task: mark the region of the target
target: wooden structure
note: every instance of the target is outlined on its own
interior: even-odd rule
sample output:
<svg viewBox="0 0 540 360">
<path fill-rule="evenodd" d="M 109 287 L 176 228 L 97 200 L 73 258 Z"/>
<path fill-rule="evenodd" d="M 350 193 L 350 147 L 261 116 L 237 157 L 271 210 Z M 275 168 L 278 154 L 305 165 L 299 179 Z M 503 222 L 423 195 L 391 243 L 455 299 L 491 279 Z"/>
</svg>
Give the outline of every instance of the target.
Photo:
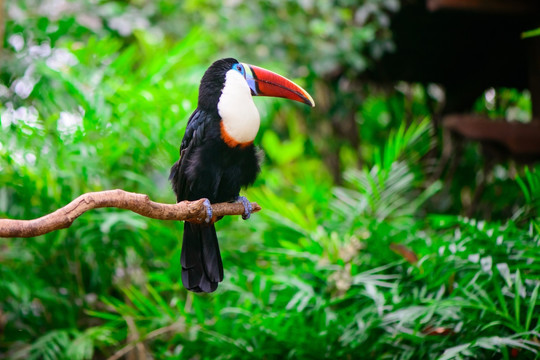
<svg viewBox="0 0 540 360">
<path fill-rule="evenodd" d="M 392 19 L 392 29 L 397 52 L 383 58 L 373 77 L 378 79 L 399 80 L 440 84 L 445 88 L 446 102 L 443 112 L 442 126 L 448 130 L 469 139 L 498 144 L 512 156 L 540 160 L 540 37 L 522 38 L 523 32 L 540 27 L 540 0 L 402 0 L 402 10 Z M 530 90 L 533 109 L 533 121 L 529 124 L 513 124 L 502 119 L 498 121 L 469 114 L 474 103 L 489 87 L 509 87 Z"/>
<path fill-rule="evenodd" d="M 485 12 L 501 13 L 518 14 L 516 15 L 526 14 L 531 12 L 538 11 L 538 1 L 534 0 L 427 0 L 427 8 L 431 11 L 435 11 L 445 9 Z"/>
<path fill-rule="evenodd" d="M 483 171 L 470 200 L 465 205 L 465 215 L 471 216 L 475 213 L 493 166 L 504 159 L 511 158 L 519 162 L 540 162 L 540 37 L 522 38 L 523 33 L 540 27 L 540 0 L 400 0 L 401 10 L 392 17 L 391 28 L 396 49 L 393 54 L 385 55 L 367 76 L 372 80 L 386 82 L 402 81 L 441 84 L 445 91 L 444 108 L 434 116 L 435 125 L 443 127 L 443 145 L 438 167 L 433 175 L 433 180 L 440 179 L 446 168 L 446 182 L 450 181 L 457 169 L 463 150 L 464 140 L 480 142 L 484 160 Z M 532 101 L 532 121 L 527 124 L 510 122 L 505 119 L 494 120 L 487 117 L 471 114 L 474 103 L 487 89 L 499 87 L 529 89 Z"/>
<path fill-rule="evenodd" d="M 497 121 L 484 117 L 465 114 L 446 116 L 443 120 L 443 127 L 468 139 L 495 144 L 500 146 L 514 158 L 526 162 L 540 160 L 540 38 L 522 39 L 514 37 L 514 42 L 522 42 L 525 48 L 525 54 L 521 54 L 523 69 L 526 69 L 527 85 L 531 93 L 532 107 L 532 120 L 530 124 L 514 123 L 503 120 Z M 540 19 L 540 1 L 536 0 L 427 0 L 427 8 L 433 11 L 457 10 L 491 14 L 501 14 L 518 19 L 526 19 L 533 13 Z M 540 20 L 535 24 L 534 18 L 530 23 L 526 20 L 521 27 L 516 25 L 516 30 L 523 31 L 530 30 L 525 26 L 540 26 Z"/>
</svg>

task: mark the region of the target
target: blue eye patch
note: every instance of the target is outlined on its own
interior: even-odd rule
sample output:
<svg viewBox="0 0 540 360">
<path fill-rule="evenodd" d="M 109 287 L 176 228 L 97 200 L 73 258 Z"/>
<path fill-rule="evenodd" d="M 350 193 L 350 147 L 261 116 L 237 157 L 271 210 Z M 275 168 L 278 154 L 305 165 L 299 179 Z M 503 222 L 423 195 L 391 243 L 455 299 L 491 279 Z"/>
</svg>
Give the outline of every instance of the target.
<svg viewBox="0 0 540 360">
<path fill-rule="evenodd" d="M 237 63 L 232 66 L 232 69 L 237 71 L 244 76 L 246 75 L 245 70 L 243 65 L 239 63 Z"/>
</svg>

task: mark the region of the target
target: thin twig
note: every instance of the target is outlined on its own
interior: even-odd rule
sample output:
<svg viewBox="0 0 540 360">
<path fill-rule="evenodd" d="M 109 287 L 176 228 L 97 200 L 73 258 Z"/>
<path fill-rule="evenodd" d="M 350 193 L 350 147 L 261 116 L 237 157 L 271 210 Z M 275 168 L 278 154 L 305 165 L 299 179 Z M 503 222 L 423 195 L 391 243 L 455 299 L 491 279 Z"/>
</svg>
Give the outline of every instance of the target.
<svg viewBox="0 0 540 360">
<path fill-rule="evenodd" d="M 146 351 L 144 342 L 139 341 L 140 337 L 137 327 L 134 320 L 131 316 L 124 317 L 128 326 L 128 334 L 127 341 L 131 342 L 134 341 L 135 345 L 136 352 L 131 351 L 126 354 L 126 360 L 133 360 L 146 359 Z"/>
<path fill-rule="evenodd" d="M 119 360 L 120 358 L 128 353 L 142 341 L 146 341 L 170 332 L 178 332 L 185 331 L 184 323 L 180 320 L 172 324 L 155 330 L 147 334 L 141 340 L 140 338 L 136 340 L 132 341 L 122 348 L 120 349 L 106 360 Z"/>
<path fill-rule="evenodd" d="M 36 219 L 26 220 L 0 219 L 0 237 L 32 237 L 42 235 L 52 231 L 67 228 L 72 224 L 74 220 L 89 210 L 98 208 L 111 207 L 129 210 L 150 218 L 162 220 L 176 220 L 203 223 L 207 215 L 204 203 L 205 199 L 193 201 L 185 201 L 174 204 L 164 204 L 151 201 L 147 195 L 128 192 L 117 189 L 83 194 L 67 205 L 47 215 Z M 221 217 L 227 215 L 242 215 L 245 207 L 240 203 L 219 203 L 211 205 L 214 217 Z M 253 213 L 261 209 L 258 204 L 252 203 Z"/>
</svg>

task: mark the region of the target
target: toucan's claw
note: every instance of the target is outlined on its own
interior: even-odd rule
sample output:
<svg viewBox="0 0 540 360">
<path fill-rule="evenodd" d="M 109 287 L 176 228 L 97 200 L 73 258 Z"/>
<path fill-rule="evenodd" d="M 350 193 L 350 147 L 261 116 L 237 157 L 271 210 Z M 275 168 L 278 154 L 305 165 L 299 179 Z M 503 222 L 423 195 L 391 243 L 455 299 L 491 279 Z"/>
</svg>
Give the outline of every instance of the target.
<svg viewBox="0 0 540 360">
<path fill-rule="evenodd" d="M 239 196 L 236 200 L 238 202 L 242 203 L 244 207 L 245 210 L 243 216 L 242 214 L 242 219 L 245 220 L 249 219 L 251 215 L 252 211 L 252 207 L 251 203 L 247 198 L 243 196 Z"/>
<path fill-rule="evenodd" d="M 207 215 L 205 221 L 206 223 L 210 223 L 212 220 L 213 216 L 213 212 L 210 201 L 207 198 L 203 203 L 203 204 L 206 208 L 206 211 Z"/>
</svg>

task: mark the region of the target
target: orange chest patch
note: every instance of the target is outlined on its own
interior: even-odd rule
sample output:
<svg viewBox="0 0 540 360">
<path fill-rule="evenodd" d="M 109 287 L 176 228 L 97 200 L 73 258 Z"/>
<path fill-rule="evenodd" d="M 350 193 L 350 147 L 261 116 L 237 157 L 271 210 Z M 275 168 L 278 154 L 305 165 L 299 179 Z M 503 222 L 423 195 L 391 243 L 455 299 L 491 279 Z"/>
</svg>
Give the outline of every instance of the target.
<svg viewBox="0 0 540 360">
<path fill-rule="evenodd" d="M 220 127 L 221 137 L 222 139 L 229 147 L 234 148 L 240 146 L 238 147 L 244 148 L 252 144 L 253 142 L 254 141 L 244 142 L 240 142 L 234 139 L 226 130 L 223 121 L 220 122 Z"/>
</svg>

